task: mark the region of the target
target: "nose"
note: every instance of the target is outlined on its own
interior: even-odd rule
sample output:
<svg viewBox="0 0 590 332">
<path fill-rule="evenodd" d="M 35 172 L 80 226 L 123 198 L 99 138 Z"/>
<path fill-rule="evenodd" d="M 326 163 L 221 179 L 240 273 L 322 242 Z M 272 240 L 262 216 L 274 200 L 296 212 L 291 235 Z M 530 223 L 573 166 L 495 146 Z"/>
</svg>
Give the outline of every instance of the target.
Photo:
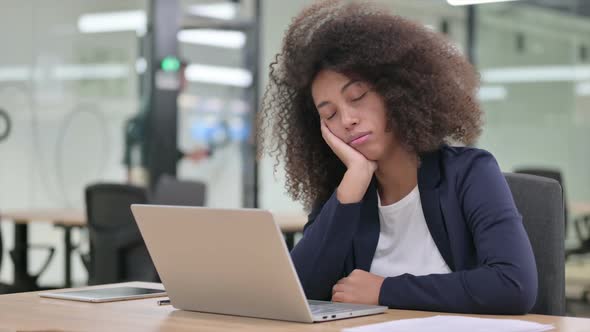
<svg viewBox="0 0 590 332">
<path fill-rule="evenodd" d="M 347 130 L 351 130 L 358 125 L 358 124 L 360 120 L 358 116 L 357 111 L 349 107 L 347 107 L 342 109 L 341 114 L 341 119 L 343 127 Z"/>
</svg>

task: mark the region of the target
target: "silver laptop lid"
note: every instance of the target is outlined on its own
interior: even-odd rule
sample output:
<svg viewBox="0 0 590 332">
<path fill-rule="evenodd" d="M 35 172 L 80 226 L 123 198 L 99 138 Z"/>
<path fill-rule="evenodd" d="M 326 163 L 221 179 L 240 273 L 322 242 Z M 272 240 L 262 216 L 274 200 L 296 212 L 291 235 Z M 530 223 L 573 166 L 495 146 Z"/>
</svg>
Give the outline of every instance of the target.
<svg viewBox="0 0 590 332">
<path fill-rule="evenodd" d="M 174 307 L 186 310 L 305 322 L 314 321 L 281 233 L 269 212 L 255 209 L 214 209 L 210 208 L 145 205 L 131 205 L 132 210 L 151 257 Z"/>
</svg>

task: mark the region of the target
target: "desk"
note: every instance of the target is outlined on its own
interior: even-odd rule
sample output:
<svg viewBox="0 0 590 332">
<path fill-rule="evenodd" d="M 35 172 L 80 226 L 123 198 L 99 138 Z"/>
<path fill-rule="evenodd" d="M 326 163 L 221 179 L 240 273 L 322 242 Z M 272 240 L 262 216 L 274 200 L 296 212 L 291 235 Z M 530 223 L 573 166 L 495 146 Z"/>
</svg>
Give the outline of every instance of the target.
<svg viewBox="0 0 590 332">
<path fill-rule="evenodd" d="M 401 310 L 388 310 L 385 314 L 313 324 L 296 323 L 250 318 L 181 311 L 175 309 L 171 306 L 156 306 L 157 298 L 97 304 L 40 298 L 36 293 L 19 293 L 21 294 L 0 295 L 0 331 L 46 331 L 50 330 L 69 331 L 181 331 L 210 331 L 214 332 L 225 331 L 286 331 L 339 331 L 343 328 L 351 327 L 400 319 L 426 317 L 436 315 L 439 313 Z M 570 332 L 587 331 L 590 327 L 590 319 L 536 315 L 516 316 L 475 316 L 479 317 L 496 318 L 513 318 L 554 325 L 557 331 Z M 118 286 L 122 285 L 161 288 L 161 284 L 134 282 L 109 286 Z"/>
<path fill-rule="evenodd" d="M 14 232 L 14 286 L 16 290 L 25 291 L 36 289 L 37 286 L 28 273 L 28 224 L 36 221 L 49 222 L 64 229 L 64 248 L 65 264 L 64 271 L 65 287 L 72 287 L 71 268 L 71 254 L 74 249 L 74 246 L 71 241 L 71 229 L 75 227 L 86 227 L 86 216 L 84 210 L 68 209 L 22 209 L 20 210 L 0 210 L 0 220 L 11 220 L 15 223 Z"/>
<path fill-rule="evenodd" d="M 566 296 L 571 299 L 582 300 L 586 302 L 590 301 L 590 261 L 575 261 L 569 260 L 565 265 Z"/>
<path fill-rule="evenodd" d="M 28 241 L 28 224 L 36 221 L 49 222 L 64 229 L 64 238 L 65 258 L 64 273 L 65 287 L 68 288 L 72 286 L 71 266 L 71 254 L 74 249 L 71 239 L 71 229 L 75 227 L 85 227 L 87 223 L 85 212 L 83 210 L 71 209 L 25 209 L 20 210 L 0 210 L 0 220 L 11 220 L 15 223 L 14 234 L 14 251 L 15 255 L 14 278 L 14 286 L 17 290 L 28 291 L 36 289 L 34 282 L 30 277 L 28 273 L 28 253 L 27 249 Z M 307 217 L 303 215 L 293 214 L 282 214 L 274 214 L 275 220 L 285 235 L 288 246 L 290 250 L 294 244 L 294 234 L 303 230 L 303 227 L 307 221 Z"/>
<path fill-rule="evenodd" d="M 590 202 L 572 202 L 569 204 L 569 208 L 571 212 L 572 216 L 577 217 L 585 216 L 586 215 L 590 215 Z"/>
<path fill-rule="evenodd" d="M 275 213 L 274 213 L 273 214 L 274 219 L 280 228 L 283 233 L 293 233 L 302 232 L 304 227 L 308 220 L 306 215 L 300 214 Z"/>
</svg>

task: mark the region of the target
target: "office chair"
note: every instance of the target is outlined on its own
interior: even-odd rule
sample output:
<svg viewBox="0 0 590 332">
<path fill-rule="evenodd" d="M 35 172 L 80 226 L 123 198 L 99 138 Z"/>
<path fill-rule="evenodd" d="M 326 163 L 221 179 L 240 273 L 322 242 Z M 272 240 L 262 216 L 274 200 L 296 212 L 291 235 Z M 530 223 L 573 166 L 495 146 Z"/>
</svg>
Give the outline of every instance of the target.
<svg viewBox="0 0 590 332">
<path fill-rule="evenodd" d="M 130 204 L 147 204 L 147 194 L 145 188 L 122 184 L 109 184 L 103 183 L 88 186 L 85 191 L 87 217 L 90 242 L 90 256 L 85 258 L 89 273 L 89 284 L 99 284 L 129 281 L 159 281 L 158 276 L 154 266 L 130 209 Z"/>
<path fill-rule="evenodd" d="M 206 197 L 206 186 L 203 182 L 180 180 L 172 176 L 165 174 L 159 177 L 159 179 L 152 194 L 150 196 L 150 204 L 167 205 L 194 206 L 204 206 Z"/>
<path fill-rule="evenodd" d="M 557 181 L 561 186 L 563 191 L 565 224 L 564 227 L 565 231 L 564 238 L 567 237 L 568 225 L 569 216 L 568 213 L 567 199 L 565 191 L 565 187 L 561 171 L 557 169 L 547 168 L 524 167 L 515 169 L 515 173 L 526 174 L 544 177 L 552 179 Z"/>
<path fill-rule="evenodd" d="M 556 180 L 538 176 L 524 174 L 504 173 L 505 177 L 512 193 L 516 206 L 523 219 L 523 223 L 531 243 L 536 262 L 538 275 L 538 293 L 536 302 L 531 313 L 550 315 L 565 315 L 565 271 L 564 238 L 564 209 L 562 188 Z"/>
<path fill-rule="evenodd" d="M 565 250 L 566 259 L 573 255 L 582 255 L 590 253 L 590 215 L 586 215 L 584 216 L 578 217 L 572 221 L 574 228 L 574 230 L 580 244 L 577 248 Z M 569 222 L 568 213 L 567 200 L 565 194 L 565 188 L 561 172 L 557 169 L 543 168 L 519 168 L 514 172 L 519 173 L 535 175 L 553 179 L 559 182 L 563 189 L 564 193 L 565 225 L 565 235 L 567 238 L 568 226 L 568 220 Z"/>
</svg>

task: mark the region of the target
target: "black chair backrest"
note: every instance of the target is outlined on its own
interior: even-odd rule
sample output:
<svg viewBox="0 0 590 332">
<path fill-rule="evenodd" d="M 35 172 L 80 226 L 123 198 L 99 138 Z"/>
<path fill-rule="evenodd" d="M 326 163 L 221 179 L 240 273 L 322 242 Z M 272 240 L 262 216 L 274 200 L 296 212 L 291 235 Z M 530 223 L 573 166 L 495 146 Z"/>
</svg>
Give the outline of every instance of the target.
<svg viewBox="0 0 590 332">
<path fill-rule="evenodd" d="M 556 180 L 525 174 L 505 173 L 506 180 L 511 190 L 516 206 L 523 218 L 524 226 L 530 239 L 536 262 L 539 282 L 537 299 L 531 313 L 551 315 L 565 315 L 565 279 L 564 246 L 564 212 L 562 188 Z"/>
<path fill-rule="evenodd" d="M 195 181 L 179 180 L 174 177 L 165 174 L 160 177 L 150 198 L 150 204 L 167 205 L 194 206 L 205 206 L 206 190 L 206 185 L 201 182 Z"/>
<path fill-rule="evenodd" d="M 89 284 L 99 284 L 138 280 L 139 281 L 157 281 L 158 277 L 146 247 L 130 209 L 130 204 L 147 204 L 147 194 L 144 188 L 122 184 L 111 184 L 103 183 L 88 186 L 85 192 L 87 217 L 91 249 L 89 272 Z"/>
<path fill-rule="evenodd" d="M 555 180 L 561 185 L 563 192 L 563 196 L 564 202 L 567 202 L 564 183 L 561 171 L 557 169 L 545 168 L 535 168 L 532 167 L 528 168 L 516 168 L 515 173 L 529 174 L 549 178 Z M 565 223 L 566 235 L 567 233 L 568 209 L 567 204 L 564 204 Z"/>
</svg>

